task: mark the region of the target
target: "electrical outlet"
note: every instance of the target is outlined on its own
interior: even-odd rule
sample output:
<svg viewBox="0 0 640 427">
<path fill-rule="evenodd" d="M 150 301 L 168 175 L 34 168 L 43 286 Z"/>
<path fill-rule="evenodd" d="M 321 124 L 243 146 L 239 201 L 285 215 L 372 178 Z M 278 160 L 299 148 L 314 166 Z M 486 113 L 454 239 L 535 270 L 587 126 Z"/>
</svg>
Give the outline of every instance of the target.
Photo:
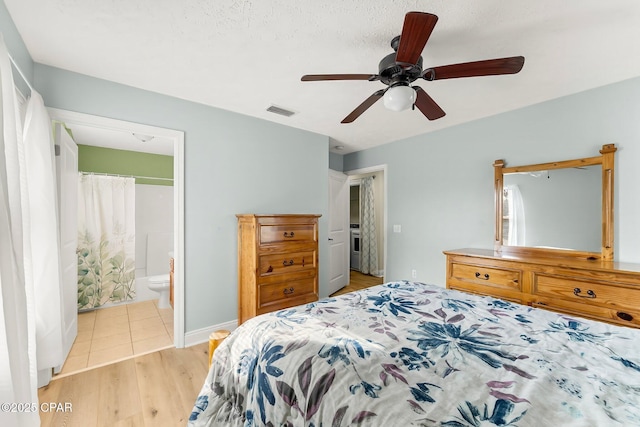
<svg viewBox="0 0 640 427">
<path fill-rule="evenodd" d="M 412 278 L 416 279 L 415 278 L 417 277 L 417 271 L 414 269 L 412 269 L 411 274 Z"/>
<path fill-rule="evenodd" d="M 393 226 L 393 232 L 396 233 L 401 233 L 401 225 L 396 225 L 398 224 L 394 225 Z"/>
</svg>

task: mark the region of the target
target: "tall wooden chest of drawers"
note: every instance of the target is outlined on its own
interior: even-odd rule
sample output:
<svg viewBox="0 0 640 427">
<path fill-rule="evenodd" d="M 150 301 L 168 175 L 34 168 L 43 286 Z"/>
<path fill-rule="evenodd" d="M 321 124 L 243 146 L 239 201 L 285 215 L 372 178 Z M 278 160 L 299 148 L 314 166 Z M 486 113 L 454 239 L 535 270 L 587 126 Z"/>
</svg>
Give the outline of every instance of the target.
<svg viewBox="0 0 640 427">
<path fill-rule="evenodd" d="M 557 257 L 546 257 L 531 255 L 517 255 L 480 249 L 460 249 L 446 252 L 447 260 L 447 288 L 455 289 L 478 294 L 491 296 L 531 306 L 631 327 L 640 328 L 640 264 L 624 263 L 610 261 Z"/>
<path fill-rule="evenodd" d="M 238 214 L 238 325 L 257 315 L 318 300 L 318 219 L 321 215 L 311 214 L 290 214 L 274 215 Z"/>
</svg>

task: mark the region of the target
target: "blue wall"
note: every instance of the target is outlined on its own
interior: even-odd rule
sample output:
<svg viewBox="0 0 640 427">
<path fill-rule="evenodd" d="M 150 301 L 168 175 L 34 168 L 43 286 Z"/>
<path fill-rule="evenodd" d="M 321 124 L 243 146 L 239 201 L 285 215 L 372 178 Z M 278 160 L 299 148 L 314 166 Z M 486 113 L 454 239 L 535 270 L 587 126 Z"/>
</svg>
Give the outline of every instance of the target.
<svg viewBox="0 0 640 427">
<path fill-rule="evenodd" d="M 640 169 L 638 165 L 640 157 L 640 77 L 484 119 L 362 151 L 344 155 L 344 171 L 384 164 L 388 165 L 387 173 L 388 219 L 386 280 L 411 278 L 411 269 L 416 269 L 419 280 L 445 285 L 445 259 L 442 250 L 470 247 L 493 248 L 494 218 L 493 161 L 503 159 L 511 166 L 595 156 L 603 144 L 617 144 L 615 187 L 615 258 L 622 261 L 640 263 Z M 393 224 L 401 225 L 401 233 L 392 233 Z"/>
<path fill-rule="evenodd" d="M 329 168 L 333 170 L 339 171 L 343 171 L 343 167 L 344 157 L 343 155 L 331 152 L 329 154 Z"/>
<path fill-rule="evenodd" d="M 16 62 L 29 81 L 29 83 L 33 82 L 33 71 L 34 63 L 14 23 L 11 18 L 4 1 L 0 0 L 0 32 L 8 49 L 10 54 Z M 29 90 L 25 82 L 14 69 L 14 80 L 19 90 L 24 94 L 29 94 Z"/>
</svg>

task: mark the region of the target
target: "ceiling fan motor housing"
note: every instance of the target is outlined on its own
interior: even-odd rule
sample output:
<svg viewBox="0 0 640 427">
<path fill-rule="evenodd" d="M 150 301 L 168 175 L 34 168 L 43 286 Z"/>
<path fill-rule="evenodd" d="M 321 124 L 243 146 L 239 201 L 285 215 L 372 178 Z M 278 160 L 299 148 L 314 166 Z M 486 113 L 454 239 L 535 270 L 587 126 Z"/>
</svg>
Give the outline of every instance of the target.
<svg viewBox="0 0 640 427">
<path fill-rule="evenodd" d="M 384 57 L 378 64 L 380 80 L 386 85 L 392 86 L 400 83 L 405 84 L 409 84 L 418 79 L 422 72 L 422 65 L 423 61 L 422 57 L 419 58 L 416 64 L 407 66 L 405 65 L 399 65 L 396 61 L 396 53 L 392 53 Z"/>
</svg>

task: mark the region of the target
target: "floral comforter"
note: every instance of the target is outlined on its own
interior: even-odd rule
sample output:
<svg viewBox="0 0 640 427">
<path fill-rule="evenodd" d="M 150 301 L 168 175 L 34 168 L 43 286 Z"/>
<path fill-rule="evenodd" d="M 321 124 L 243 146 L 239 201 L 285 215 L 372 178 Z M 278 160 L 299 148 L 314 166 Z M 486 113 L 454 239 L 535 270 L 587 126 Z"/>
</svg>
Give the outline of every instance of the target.
<svg viewBox="0 0 640 427">
<path fill-rule="evenodd" d="M 640 425 L 640 331 L 567 316 L 490 298 L 472 295 L 414 282 L 392 282 L 361 291 L 253 318 L 234 331 L 216 351 L 211 368 L 190 417 L 190 426 L 208 426 L 415 426 L 625 426 Z"/>
</svg>

